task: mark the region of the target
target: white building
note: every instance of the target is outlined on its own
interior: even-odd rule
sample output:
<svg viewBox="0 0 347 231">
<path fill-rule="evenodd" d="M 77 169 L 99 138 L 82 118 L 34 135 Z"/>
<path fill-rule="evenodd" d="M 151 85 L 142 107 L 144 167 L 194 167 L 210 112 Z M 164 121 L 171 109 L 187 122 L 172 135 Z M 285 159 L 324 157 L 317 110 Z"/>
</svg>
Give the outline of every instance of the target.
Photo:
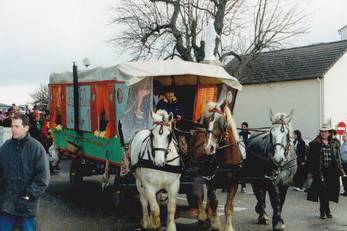
<svg viewBox="0 0 347 231">
<path fill-rule="evenodd" d="M 279 112 L 284 112 L 288 113 L 292 109 L 296 110 L 292 121 L 294 129 L 300 129 L 304 138 L 310 140 L 318 133 L 318 128 L 324 123 L 329 123 L 334 128 L 339 121 L 347 121 L 347 40 L 337 42 L 323 43 L 314 45 L 261 53 L 255 61 L 241 73 L 239 79 L 243 86 L 243 90 L 238 94 L 234 111 L 234 115 L 236 120 L 239 124 L 244 121 L 248 122 L 250 127 L 263 127 L 270 126 L 269 115 L 270 107 L 274 113 Z M 233 60 L 226 66 L 226 70 L 231 73 L 238 61 Z"/>
</svg>

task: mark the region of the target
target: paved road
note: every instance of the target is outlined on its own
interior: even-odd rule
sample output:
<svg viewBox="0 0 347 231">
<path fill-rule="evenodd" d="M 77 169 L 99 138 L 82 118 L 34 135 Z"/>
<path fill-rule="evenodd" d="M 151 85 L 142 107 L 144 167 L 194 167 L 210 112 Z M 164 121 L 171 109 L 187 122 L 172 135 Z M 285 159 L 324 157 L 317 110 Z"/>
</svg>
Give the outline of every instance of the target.
<svg viewBox="0 0 347 231">
<path fill-rule="evenodd" d="M 86 179 L 78 193 L 69 191 L 67 168 L 68 162 L 63 163 L 64 168 L 59 175 L 52 176 L 51 183 L 46 194 L 44 195 L 38 217 L 38 224 L 39 230 L 58 231 L 84 231 L 88 230 L 99 231 L 129 231 L 136 230 L 140 214 L 140 209 L 139 205 L 135 199 L 127 200 L 122 208 L 117 210 L 112 207 L 110 193 L 108 192 L 102 192 L 100 184 L 100 177 L 90 177 Z M 287 226 L 286 230 L 303 231 L 347 231 L 347 197 L 341 197 L 340 203 L 331 205 L 334 217 L 333 219 L 320 220 L 318 216 L 318 203 L 307 202 L 305 199 L 307 193 L 290 190 L 283 211 L 284 220 Z M 233 220 L 235 229 L 239 231 L 265 231 L 272 230 L 270 225 L 264 226 L 260 226 L 256 224 L 257 216 L 253 208 L 255 204 L 255 197 L 251 193 L 251 188 L 247 186 L 248 193 L 238 193 L 235 201 L 236 211 Z M 187 209 L 187 204 L 184 195 L 179 195 L 178 200 L 178 210 L 177 227 L 179 231 L 187 231 L 196 230 L 197 226 L 195 220 L 184 218 L 182 217 Z M 221 203 L 225 201 L 225 193 L 221 193 L 218 189 L 218 197 Z M 220 202 L 219 214 L 223 215 L 223 206 Z M 270 207 L 267 212 L 271 214 Z"/>
</svg>

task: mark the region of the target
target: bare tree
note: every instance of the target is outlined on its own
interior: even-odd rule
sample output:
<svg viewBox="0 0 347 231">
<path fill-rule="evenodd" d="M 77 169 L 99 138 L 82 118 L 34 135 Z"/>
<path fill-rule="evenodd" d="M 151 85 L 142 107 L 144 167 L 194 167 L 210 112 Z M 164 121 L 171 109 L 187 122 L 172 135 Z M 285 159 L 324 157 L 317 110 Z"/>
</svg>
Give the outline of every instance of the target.
<svg viewBox="0 0 347 231">
<path fill-rule="evenodd" d="M 122 0 L 119 6 L 115 8 L 116 14 L 112 22 L 123 26 L 124 30 L 113 41 L 118 46 L 130 52 L 134 60 L 155 58 L 162 59 L 171 59 L 177 56 L 184 60 L 200 62 L 205 58 L 205 43 L 201 39 L 201 33 L 207 21 L 213 20 L 214 27 L 217 34 L 215 41 L 214 55 L 222 62 L 235 56 L 240 62 L 239 70 L 251 61 L 261 51 L 281 46 L 285 41 L 292 37 L 305 32 L 305 28 L 301 27 L 303 16 L 298 5 L 293 4 L 289 5 L 289 1 L 281 0 Z"/>
<path fill-rule="evenodd" d="M 32 103 L 37 105 L 42 109 L 47 108 L 49 99 L 49 94 L 48 85 L 46 84 L 41 84 L 39 88 L 37 89 L 31 94 L 30 95 L 32 99 Z"/>
</svg>

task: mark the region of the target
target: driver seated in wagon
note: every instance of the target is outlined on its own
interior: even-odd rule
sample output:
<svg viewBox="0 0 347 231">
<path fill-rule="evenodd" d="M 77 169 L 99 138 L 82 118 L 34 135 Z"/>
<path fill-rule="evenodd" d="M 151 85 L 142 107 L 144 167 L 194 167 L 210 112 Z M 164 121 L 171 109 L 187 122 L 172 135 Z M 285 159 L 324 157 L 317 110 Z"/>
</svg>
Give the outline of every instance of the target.
<svg viewBox="0 0 347 231">
<path fill-rule="evenodd" d="M 160 110 L 159 109 L 168 111 L 166 112 L 168 113 L 173 113 L 175 119 L 180 120 L 184 115 L 181 104 L 180 103 L 176 97 L 174 92 L 172 89 L 168 89 L 165 93 L 164 95 L 160 96 L 160 99 L 157 105 L 156 106 L 156 110 Z"/>
</svg>

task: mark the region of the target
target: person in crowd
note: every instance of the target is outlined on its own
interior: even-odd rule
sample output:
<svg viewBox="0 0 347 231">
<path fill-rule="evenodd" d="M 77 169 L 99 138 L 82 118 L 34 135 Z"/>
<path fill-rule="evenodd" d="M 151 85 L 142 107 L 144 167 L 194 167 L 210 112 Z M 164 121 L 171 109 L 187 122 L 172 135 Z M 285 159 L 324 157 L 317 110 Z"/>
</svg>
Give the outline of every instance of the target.
<svg viewBox="0 0 347 231">
<path fill-rule="evenodd" d="M 0 231 L 12 231 L 18 226 L 20 231 L 35 231 L 35 218 L 38 208 L 40 198 L 47 188 L 49 181 L 49 173 L 47 156 L 43 146 L 36 140 L 31 137 L 29 133 L 29 118 L 25 115 L 22 114 L 13 116 L 11 125 L 12 139 L 7 140 L 0 148 L 0 225 Z"/>
<path fill-rule="evenodd" d="M 309 144 L 309 153 L 307 162 L 308 178 L 312 178 L 313 181 L 307 195 L 307 199 L 311 201 L 320 201 L 320 219 L 332 218 L 332 214 L 330 209 L 329 200 L 338 203 L 340 191 L 340 177 L 345 175 L 341 164 L 340 147 L 339 143 L 331 137 L 330 130 L 327 126 L 321 126 L 319 135 Z"/>
<path fill-rule="evenodd" d="M 0 126 L 3 126 L 3 121 L 7 118 L 5 113 L 3 113 L 0 109 Z"/>
<path fill-rule="evenodd" d="M 340 145 L 340 141 L 337 137 L 337 131 L 335 129 L 331 129 L 330 131 L 332 139 L 339 143 Z"/>
<path fill-rule="evenodd" d="M 346 131 L 343 135 L 343 144 L 341 146 L 341 159 L 343 168 L 345 173 L 347 173 L 347 133 Z M 344 189 L 344 192 L 340 195 L 347 196 L 347 178 L 345 175 L 343 178 L 342 176 L 342 181 Z"/>
<path fill-rule="evenodd" d="M 40 133 L 40 137 L 43 145 L 47 153 L 49 148 L 52 144 L 52 138 L 50 132 L 50 115 L 48 114 L 47 113 L 44 120 L 43 120 L 41 129 Z"/>
<path fill-rule="evenodd" d="M 251 135 L 251 134 L 248 129 L 248 124 L 247 122 L 243 122 L 241 125 L 241 131 L 239 134 L 240 139 L 239 146 L 242 155 L 242 159 L 245 160 L 247 156 L 247 149 L 246 149 L 248 144 L 248 140 Z M 244 181 L 240 181 L 241 187 L 241 192 L 244 193 L 246 192 L 246 184 Z"/>
<path fill-rule="evenodd" d="M 28 105 L 26 105 L 25 108 L 25 115 L 29 116 L 31 113 L 31 111 Z"/>
<path fill-rule="evenodd" d="M 6 112 L 6 117 L 3 121 L 3 124 L 1 124 L 5 127 L 11 127 L 11 122 L 13 117 L 16 115 L 14 111 L 9 109 L 7 113 Z"/>
<path fill-rule="evenodd" d="M 41 114 L 37 111 L 34 111 L 32 117 L 32 119 L 30 121 L 30 128 L 29 132 L 31 136 L 32 137 L 36 139 L 40 142 L 42 142 L 41 135 L 42 121 L 40 115 Z"/>
<path fill-rule="evenodd" d="M 300 130 L 295 130 L 294 133 L 294 148 L 296 152 L 297 156 L 297 171 L 294 177 L 295 189 L 298 191 L 304 191 L 303 187 L 304 185 L 305 178 L 305 174 L 306 150 L 306 146 L 305 142 L 302 138 L 302 135 Z"/>
<path fill-rule="evenodd" d="M 159 101 L 156 107 L 156 110 L 163 109 L 161 110 L 165 110 L 169 113 L 173 113 L 175 118 L 180 121 L 183 116 L 184 118 L 183 111 L 181 105 L 176 97 L 174 92 L 172 91 L 174 90 L 169 89 Z"/>
</svg>

